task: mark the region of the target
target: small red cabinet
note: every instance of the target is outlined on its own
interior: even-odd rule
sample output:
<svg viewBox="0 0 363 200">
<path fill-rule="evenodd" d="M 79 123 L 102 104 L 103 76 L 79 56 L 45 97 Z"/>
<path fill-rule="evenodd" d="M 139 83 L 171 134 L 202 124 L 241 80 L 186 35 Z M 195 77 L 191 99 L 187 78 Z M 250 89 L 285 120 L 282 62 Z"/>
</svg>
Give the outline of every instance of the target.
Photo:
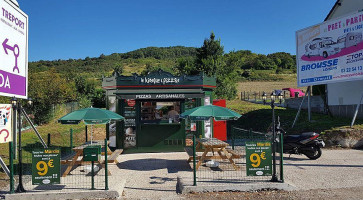
<svg viewBox="0 0 363 200">
<path fill-rule="evenodd" d="M 214 119 L 213 124 L 213 128 L 214 138 L 216 138 L 220 140 L 225 141 L 227 140 L 227 132 L 226 128 L 227 126 L 226 121 L 215 121 Z M 214 100 L 213 101 L 213 105 L 224 107 L 226 107 L 226 100 L 224 99 L 216 99 Z"/>
</svg>

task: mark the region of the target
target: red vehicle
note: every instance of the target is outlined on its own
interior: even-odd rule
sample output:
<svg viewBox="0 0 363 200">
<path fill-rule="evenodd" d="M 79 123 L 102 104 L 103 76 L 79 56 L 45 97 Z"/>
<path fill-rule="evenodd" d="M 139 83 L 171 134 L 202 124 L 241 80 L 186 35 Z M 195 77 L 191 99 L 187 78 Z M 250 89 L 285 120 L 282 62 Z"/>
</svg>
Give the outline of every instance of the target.
<svg viewBox="0 0 363 200">
<path fill-rule="evenodd" d="M 286 90 L 290 92 L 290 97 L 293 98 L 295 97 L 295 93 L 298 92 L 298 97 L 302 97 L 306 94 L 304 93 L 299 89 L 289 88 L 284 88 L 281 90 Z"/>
</svg>

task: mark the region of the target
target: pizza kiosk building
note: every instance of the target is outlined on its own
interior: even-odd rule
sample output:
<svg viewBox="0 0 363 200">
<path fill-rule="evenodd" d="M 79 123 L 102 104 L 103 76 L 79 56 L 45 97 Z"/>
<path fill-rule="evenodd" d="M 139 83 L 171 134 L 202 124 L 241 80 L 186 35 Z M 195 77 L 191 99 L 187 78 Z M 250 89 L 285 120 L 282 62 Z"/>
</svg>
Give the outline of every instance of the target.
<svg viewBox="0 0 363 200">
<path fill-rule="evenodd" d="M 160 70 L 155 72 L 152 72 L 145 76 L 141 76 L 134 74 L 130 76 L 123 76 L 115 73 L 110 77 L 103 78 L 102 83 L 103 90 L 106 90 L 107 108 L 125 117 L 123 121 L 110 123 L 107 127 L 107 138 L 113 138 L 116 143 L 116 148 L 122 148 L 130 152 L 156 152 L 175 151 L 182 150 L 185 144 L 186 139 L 191 126 L 189 122 L 179 118 L 179 114 L 188 109 L 199 106 L 211 104 L 212 100 L 212 93 L 216 86 L 216 81 L 214 77 L 208 77 L 203 74 L 195 75 L 187 75 L 175 76 L 170 73 Z M 211 133 L 210 122 L 195 122 L 197 134 L 203 137 Z"/>
</svg>

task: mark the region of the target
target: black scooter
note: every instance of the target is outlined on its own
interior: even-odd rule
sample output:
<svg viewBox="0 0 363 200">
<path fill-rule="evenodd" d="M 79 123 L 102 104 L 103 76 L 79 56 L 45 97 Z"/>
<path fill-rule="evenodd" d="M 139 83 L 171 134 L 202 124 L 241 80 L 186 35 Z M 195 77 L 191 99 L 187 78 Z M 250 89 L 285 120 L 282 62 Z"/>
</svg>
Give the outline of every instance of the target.
<svg viewBox="0 0 363 200">
<path fill-rule="evenodd" d="M 314 160 L 318 159 L 322 154 L 322 152 L 321 148 L 325 147 L 325 144 L 323 140 L 319 139 L 318 140 L 319 135 L 318 133 L 312 132 L 306 132 L 299 135 L 286 135 L 286 133 L 280 126 L 279 118 L 278 121 L 276 128 L 277 134 L 281 133 L 281 131 L 284 135 L 283 142 L 283 153 L 296 154 L 302 154 L 306 155 L 309 159 Z"/>
</svg>

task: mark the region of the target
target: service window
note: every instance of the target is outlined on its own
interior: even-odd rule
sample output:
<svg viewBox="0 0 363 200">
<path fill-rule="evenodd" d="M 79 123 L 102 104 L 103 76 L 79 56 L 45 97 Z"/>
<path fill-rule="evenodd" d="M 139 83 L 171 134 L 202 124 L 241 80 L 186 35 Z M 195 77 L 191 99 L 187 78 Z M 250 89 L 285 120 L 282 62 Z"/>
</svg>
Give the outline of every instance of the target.
<svg viewBox="0 0 363 200">
<path fill-rule="evenodd" d="M 148 101 L 145 102 L 141 102 L 141 113 L 140 115 L 142 124 L 143 123 L 154 124 L 161 123 L 180 123 L 179 115 L 180 115 L 180 101 L 170 102 Z"/>
</svg>

